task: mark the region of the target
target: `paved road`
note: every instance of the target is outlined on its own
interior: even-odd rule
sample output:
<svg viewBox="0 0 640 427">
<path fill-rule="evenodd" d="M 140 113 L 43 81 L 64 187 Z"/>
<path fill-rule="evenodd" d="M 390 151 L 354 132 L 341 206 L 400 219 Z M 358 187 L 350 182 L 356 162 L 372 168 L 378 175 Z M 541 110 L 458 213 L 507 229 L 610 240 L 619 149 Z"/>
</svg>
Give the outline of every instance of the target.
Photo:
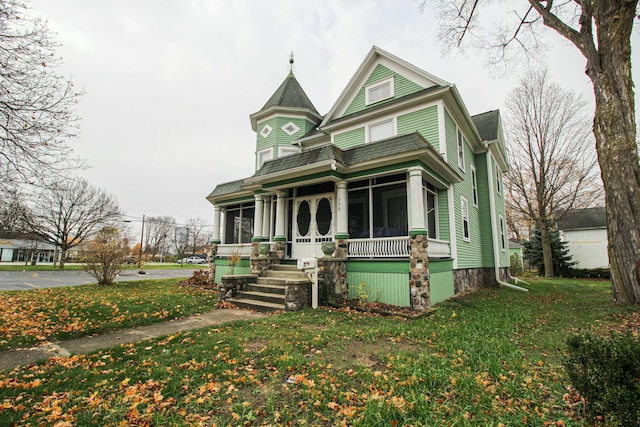
<svg viewBox="0 0 640 427">
<path fill-rule="evenodd" d="M 0 271 L 0 290 L 14 290 L 37 289 L 53 287 L 72 286 L 84 284 L 96 283 L 95 279 L 87 273 L 83 271 Z M 193 269 L 185 267 L 184 269 L 158 270 L 147 270 L 145 274 L 140 274 L 136 271 L 129 270 L 123 271 L 116 281 L 122 281 L 154 279 L 190 277 L 193 273 Z"/>
</svg>

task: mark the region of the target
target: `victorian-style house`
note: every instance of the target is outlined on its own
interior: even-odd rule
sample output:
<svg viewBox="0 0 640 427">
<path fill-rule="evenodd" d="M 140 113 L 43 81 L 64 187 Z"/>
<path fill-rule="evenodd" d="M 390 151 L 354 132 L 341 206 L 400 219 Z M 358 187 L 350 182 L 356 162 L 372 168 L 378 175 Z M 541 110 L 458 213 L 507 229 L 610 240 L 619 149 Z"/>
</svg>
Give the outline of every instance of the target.
<svg viewBox="0 0 640 427">
<path fill-rule="evenodd" d="M 263 276 L 272 264 L 257 270 L 249 258 L 257 258 L 256 246 L 263 245 L 283 265 L 316 256 L 325 261 L 323 247 L 337 263 L 343 293 L 355 297 L 366 288 L 369 299 L 396 305 L 426 308 L 450 297 L 507 280 L 509 262 L 503 194 L 502 175 L 508 168 L 499 112 L 495 110 L 471 116 L 455 86 L 374 46 L 326 115 L 320 114 L 291 72 L 263 107 L 249 117 L 255 134 L 255 172 L 252 176 L 217 185 L 207 198 L 214 206 L 214 255 L 215 281 L 219 283 L 223 275 L 253 272 Z"/>
</svg>

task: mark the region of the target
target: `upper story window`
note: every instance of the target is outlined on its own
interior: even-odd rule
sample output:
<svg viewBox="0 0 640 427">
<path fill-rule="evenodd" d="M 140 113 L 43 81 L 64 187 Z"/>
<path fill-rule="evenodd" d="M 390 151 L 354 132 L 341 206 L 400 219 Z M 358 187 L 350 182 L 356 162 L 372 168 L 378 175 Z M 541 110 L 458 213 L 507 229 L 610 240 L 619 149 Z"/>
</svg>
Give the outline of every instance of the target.
<svg viewBox="0 0 640 427">
<path fill-rule="evenodd" d="M 500 237 L 501 250 L 506 253 L 506 242 L 505 229 L 503 216 L 500 213 L 499 217 Z"/>
<path fill-rule="evenodd" d="M 476 169 L 474 165 L 471 165 L 472 184 L 473 202 L 474 207 L 478 207 L 478 195 L 477 178 L 477 174 Z"/>
<path fill-rule="evenodd" d="M 274 159 L 273 158 L 273 148 L 269 147 L 271 148 L 264 149 L 257 152 L 257 162 L 256 169 L 258 169 L 268 160 Z"/>
<path fill-rule="evenodd" d="M 495 165 L 496 173 L 496 190 L 498 195 L 501 195 L 502 193 L 501 182 L 501 172 L 497 164 Z"/>
<path fill-rule="evenodd" d="M 280 128 L 291 137 L 293 135 L 300 130 L 300 128 L 291 121 Z"/>
<path fill-rule="evenodd" d="M 260 133 L 264 138 L 267 138 L 273 129 L 271 126 L 267 125 L 265 125 Z"/>
<path fill-rule="evenodd" d="M 365 104 L 367 105 L 371 104 L 390 98 L 394 97 L 394 87 L 393 83 L 394 81 L 393 76 L 389 78 L 369 85 L 365 89 Z"/>
<path fill-rule="evenodd" d="M 464 141 L 462 133 L 459 128 L 457 131 L 457 143 L 458 161 L 459 168 L 465 171 L 464 145 Z"/>
<path fill-rule="evenodd" d="M 373 124 L 368 127 L 368 142 L 372 142 L 394 136 L 395 132 L 393 118 L 385 121 Z"/>
</svg>

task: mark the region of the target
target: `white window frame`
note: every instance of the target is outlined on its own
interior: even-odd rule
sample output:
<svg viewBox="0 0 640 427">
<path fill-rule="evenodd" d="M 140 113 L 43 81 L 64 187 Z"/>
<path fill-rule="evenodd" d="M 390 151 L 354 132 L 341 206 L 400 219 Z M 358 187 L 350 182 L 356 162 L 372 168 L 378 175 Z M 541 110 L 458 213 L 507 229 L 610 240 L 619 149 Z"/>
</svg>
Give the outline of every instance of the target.
<svg viewBox="0 0 640 427">
<path fill-rule="evenodd" d="M 299 153 L 300 151 L 298 148 L 294 147 L 279 146 L 278 149 L 278 157 L 283 157 Z"/>
<path fill-rule="evenodd" d="M 469 219 L 468 202 L 467 197 L 461 196 L 461 212 L 462 226 L 463 240 L 466 242 L 470 242 L 470 232 Z M 465 226 L 466 223 L 466 228 Z"/>
<path fill-rule="evenodd" d="M 273 147 L 270 147 L 265 149 L 259 150 L 256 154 L 256 170 L 260 168 L 266 161 L 273 159 Z"/>
<path fill-rule="evenodd" d="M 367 125 L 366 136 L 366 143 L 374 142 L 395 136 L 397 135 L 396 128 L 395 118 L 388 119 Z M 392 124 L 391 125 L 391 135 L 380 139 L 372 140 L 371 135 L 371 129 L 378 126 L 388 123 Z"/>
<path fill-rule="evenodd" d="M 265 125 L 260 133 L 264 138 L 267 138 L 273 129 L 269 124 Z"/>
<path fill-rule="evenodd" d="M 458 164 L 459 168 L 463 171 L 465 171 L 465 167 L 464 138 L 460 128 L 457 128 L 457 150 Z"/>
<path fill-rule="evenodd" d="M 438 206 L 438 195 L 437 191 L 429 187 L 425 181 L 423 181 L 423 199 L 424 207 L 425 227 L 427 230 L 427 236 L 429 233 L 429 219 L 428 196 L 429 193 L 433 195 L 434 201 L 434 205 L 433 214 L 435 218 L 435 230 L 433 230 L 435 234 L 434 239 L 438 239 L 440 234 L 439 235 Z"/>
<path fill-rule="evenodd" d="M 498 195 L 502 195 L 501 175 L 501 173 L 500 169 L 497 164 L 495 164 L 496 176 L 496 191 Z"/>
<path fill-rule="evenodd" d="M 291 136 L 297 133 L 300 129 L 296 124 L 291 121 L 289 121 L 289 122 L 282 126 L 281 129 L 290 136 Z M 293 127 L 293 129 L 292 130 L 288 130 L 289 127 Z"/>
<path fill-rule="evenodd" d="M 477 177 L 477 172 L 475 166 L 476 165 L 471 165 L 472 188 L 473 198 L 473 204 L 477 209 L 478 207 L 478 198 Z"/>
<path fill-rule="evenodd" d="M 499 218 L 500 236 L 501 241 L 500 243 L 502 252 L 506 252 L 506 235 L 504 219 L 502 215 L 503 214 L 499 214 Z"/>
<path fill-rule="evenodd" d="M 365 105 L 368 105 L 380 102 L 381 101 L 395 97 L 394 96 L 394 76 L 387 78 L 365 86 Z M 383 98 L 372 100 L 370 94 L 372 90 L 373 90 L 386 85 L 390 86 L 389 87 L 389 95 Z"/>
</svg>

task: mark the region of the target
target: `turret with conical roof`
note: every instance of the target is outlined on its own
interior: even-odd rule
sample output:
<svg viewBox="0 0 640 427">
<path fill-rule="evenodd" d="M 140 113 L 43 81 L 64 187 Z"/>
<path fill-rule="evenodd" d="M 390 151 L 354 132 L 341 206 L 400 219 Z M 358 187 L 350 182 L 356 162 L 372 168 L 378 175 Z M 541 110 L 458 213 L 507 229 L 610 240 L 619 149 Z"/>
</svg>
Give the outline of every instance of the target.
<svg viewBox="0 0 640 427">
<path fill-rule="evenodd" d="M 299 147 L 295 145 L 295 141 L 317 126 L 321 122 L 322 117 L 308 97 L 295 77 L 292 69 L 293 61 L 292 56 L 290 60 L 291 68 L 286 78 L 261 109 L 250 116 L 252 128 L 257 133 L 256 140 L 256 171 L 267 160 L 279 157 L 299 151 Z"/>
</svg>

